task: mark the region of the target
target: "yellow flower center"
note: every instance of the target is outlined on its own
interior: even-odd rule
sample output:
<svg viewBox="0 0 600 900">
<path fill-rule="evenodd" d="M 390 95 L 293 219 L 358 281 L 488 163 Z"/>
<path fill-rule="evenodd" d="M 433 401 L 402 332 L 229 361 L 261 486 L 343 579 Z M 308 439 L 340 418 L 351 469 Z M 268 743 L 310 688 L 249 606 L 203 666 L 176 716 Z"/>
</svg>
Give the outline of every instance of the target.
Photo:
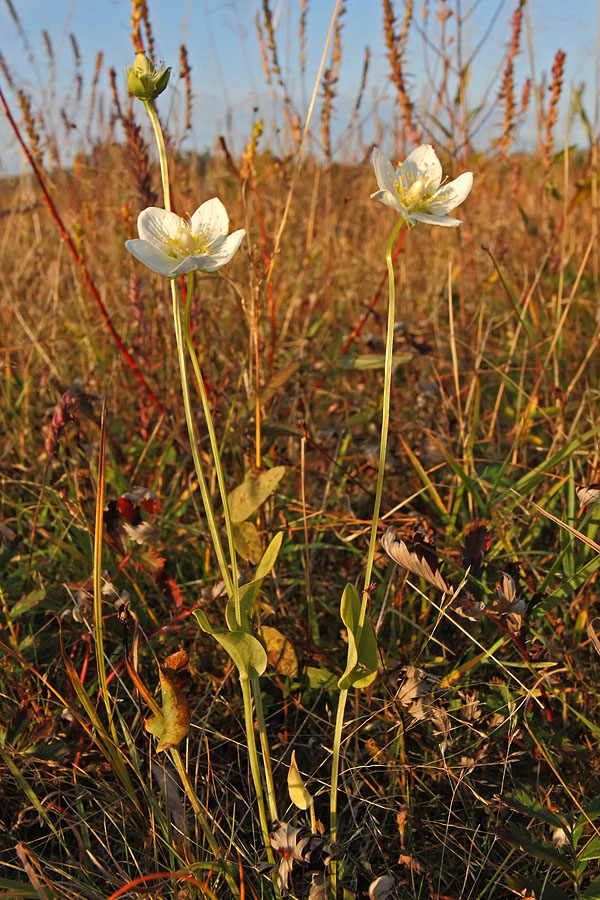
<svg viewBox="0 0 600 900">
<path fill-rule="evenodd" d="M 182 256 L 212 255 L 210 248 L 212 241 L 212 234 L 205 232 L 195 235 L 193 234 L 188 224 L 182 220 L 178 232 L 175 236 L 167 235 L 162 235 L 162 241 L 166 248 L 169 256 L 176 259 Z"/>
<path fill-rule="evenodd" d="M 412 204 L 420 202 L 423 198 L 425 193 L 425 185 L 422 179 L 418 178 L 410 187 L 405 196 L 408 203 L 412 205 Z"/>
</svg>

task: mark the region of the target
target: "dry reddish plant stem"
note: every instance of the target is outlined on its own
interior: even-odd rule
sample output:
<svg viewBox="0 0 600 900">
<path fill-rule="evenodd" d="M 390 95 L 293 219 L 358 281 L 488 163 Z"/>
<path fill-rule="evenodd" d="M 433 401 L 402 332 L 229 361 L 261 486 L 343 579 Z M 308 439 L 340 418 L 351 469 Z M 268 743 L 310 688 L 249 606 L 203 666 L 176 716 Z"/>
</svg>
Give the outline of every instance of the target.
<svg viewBox="0 0 600 900">
<path fill-rule="evenodd" d="M 63 223 L 46 187 L 39 169 L 29 149 L 23 140 L 18 127 L 10 111 L 3 93 L 0 88 L 0 103 L 18 141 L 26 156 L 42 192 L 50 212 L 55 221 L 64 240 L 81 271 L 83 277 L 98 306 L 101 315 L 120 352 L 137 381 L 144 389 L 148 397 L 159 412 L 164 413 L 164 408 L 147 383 L 139 368 L 123 343 L 113 324 L 96 287 L 69 233 Z"/>
</svg>

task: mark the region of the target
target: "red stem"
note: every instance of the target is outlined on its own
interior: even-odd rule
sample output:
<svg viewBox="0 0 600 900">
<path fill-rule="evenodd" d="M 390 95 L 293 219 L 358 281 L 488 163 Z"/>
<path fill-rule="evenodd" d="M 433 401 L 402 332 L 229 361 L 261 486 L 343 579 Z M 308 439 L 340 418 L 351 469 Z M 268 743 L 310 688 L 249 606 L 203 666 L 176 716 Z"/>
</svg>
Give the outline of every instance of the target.
<svg viewBox="0 0 600 900">
<path fill-rule="evenodd" d="M 17 139 L 27 158 L 42 192 L 47 205 L 58 227 L 61 234 L 79 267 L 86 283 L 99 308 L 102 317 L 120 352 L 136 379 L 144 389 L 148 397 L 159 412 L 165 414 L 165 409 L 148 385 L 136 363 L 123 343 L 113 324 L 83 260 L 80 256 L 71 237 L 63 223 L 44 183 L 42 176 L 32 155 L 22 138 L 19 129 L 12 116 L 3 93 L 0 88 L 0 102 Z"/>
</svg>

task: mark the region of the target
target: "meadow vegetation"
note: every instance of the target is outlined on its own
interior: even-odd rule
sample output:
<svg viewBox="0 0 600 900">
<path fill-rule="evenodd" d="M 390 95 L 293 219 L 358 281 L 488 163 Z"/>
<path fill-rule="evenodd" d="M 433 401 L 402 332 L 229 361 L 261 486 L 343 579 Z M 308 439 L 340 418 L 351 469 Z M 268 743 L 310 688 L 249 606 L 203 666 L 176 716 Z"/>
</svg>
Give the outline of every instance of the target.
<svg viewBox="0 0 600 900">
<path fill-rule="evenodd" d="M 395 250 L 396 312 L 389 437 L 372 581 L 365 595 L 377 643 L 377 678 L 348 694 L 342 740 L 335 841 L 330 841 L 330 784 L 335 722 L 349 641 L 339 602 L 348 585 L 362 589 L 378 468 L 388 288 L 385 248 L 398 216 L 369 198 L 377 187 L 359 123 L 368 97 L 368 55 L 355 117 L 348 125 L 355 156 L 336 159 L 330 132 L 343 49 L 344 4 L 339 5 L 310 124 L 298 111 L 284 81 L 268 0 L 257 15 L 258 37 L 288 146 L 281 150 L 257 122 L 239 159 L 219 136 L 209 156 L 185 149 L 194 104 L 193 61 L 183 50 L 168 90 L 181 92 L 179 125 L 168 120 L 163 94 L 155 103 L 165 131 L 173 210 L 187 217 L 205 200 L 218 196 L 246 238 L 231 263 L 216 275 L 178 281 L 179 301 L 189 300 L 191 338 L 200 364 L 232 507 L 240 582 L 252 583 L 262 556 L 278 534 L 283 542 L 257 588 L 252 633 L 267 651 L 268 668 L 255 683 L 256 741 L 268 736 L 278 819 L 270 814 L 271 849 L 265 848 L 250 769 L 248 725 L 234 658 L 198 624 L 224 627 L 227 598 L 206 520 L 185 420 L 168 280 L 145 268 L 124 250 L 142 208 L 163 205 L 160 170 L 144 109 L 99 62 L 94 82 L 53 126 L 3 63 L 2 98 L 30 155 L 29 172 L 0 183 L 3 379 L 0 412 L 0 898 L 274 898 L 280 893 L 317 900 L 337 892 L 338 899 L 600 898 L 599 640 L 595 625 L 600 483 L 600 402 L 597 216 L 597 134 L 577 92 L 570 103 L 590 141 L 571 147 L 556 126 L 566 58 L 559 52 L 545 80 L 515 85 L 514 63 L 525 39 L 525 3 L 517 2 L 497 84 L 485 111 L 497 125 L 494 141 L 481 149 L 470 131 L 479 114 L 464 105 L 468 60 L 462 60 L 455 97 L 443 80 L 429 116 L 410 95 L 405 36 L 421 12 L 384 1 L 380 14 L 397 114 L 380 141 L 401 160 L 418 143 L 433 143 L 449 178 L 473 170 L 473 192 L 457 212 L 461 228 L 417 227 L 400 233 Z M 226 542 L 217 478 L 199 387 L 189 371 L 199 453 L 222 540 Z M 434 3 L 442 53 L 456 71 L 456 42 L 444 41 L 444 30 L 467 28 L 458 4 Z M 145 2 L 133 0 L 133 45 L 153 56 L 151 24 Z M 530 154 L 515 150 L 526 111 L 535 102 L 538 142 Z M 78 126 L 82 143 L 72 165 L 60 165 L 60 136 L 70 123 Z M 85 141 L 85 116 L 96 116 L 107 84 L 105 138 Z M 178 737 L 156 745 L 172 712 Z M 74 84 L 82 75 L 74 36 Z"/>
</svg>

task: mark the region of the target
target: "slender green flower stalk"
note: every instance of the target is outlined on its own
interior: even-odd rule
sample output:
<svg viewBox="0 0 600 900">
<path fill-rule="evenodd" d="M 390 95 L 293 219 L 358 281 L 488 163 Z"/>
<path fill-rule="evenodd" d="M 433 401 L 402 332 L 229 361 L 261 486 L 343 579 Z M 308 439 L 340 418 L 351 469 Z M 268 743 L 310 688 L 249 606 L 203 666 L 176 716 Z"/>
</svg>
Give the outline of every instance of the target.
<svg viewBox="0 0 600 900">
<path fill-rule="evenodd" d="M 405 161 L 395 169 L 377 147 L 373 151 L 372 160 L 379 189 L 372 197 L 397 212 L 400 217 L 389 238 L 386 249 L 386 261 L 388 273 L 388 310 L 383 389 L 380 449 L 375 499 L 363 589 L 359 608 L 355 611 L 352 605 L 352 590 L 342 598 L 342 608 L 352 626 L 349 630 L 348 667 L 341 680 L 332 753 L 330 809 L 330 832 L 332 840 L 337 840 L 337 798 L 344 719 L 349 686 L 359 687 L 369 683 L 376 674 L 376 664 L 370 660 L 366 644 L 374 642 L 370 621 L 365 648 L 361 648 L 361 641 L 365 635 L 365 624 L 370 591 L 386 460 L 391 392 L 395 311 L 395 282 L 391 250 L 402 227 L 413 228 L 418 221 L 445 227 L 454 227 L 462 223 L 447 214 L 465 200 L 471 190 L 473 179 L 472 173 L 464 173 L 450 183 L 443 182 L 441 165 L 431 145 L 422 145 L 411 152 Z M 332 861 L 331 876 L 332 897 L 336 897 L 337 865 Z"/>
<path fill-rule="evenodd" d="M 382 497 L 388 434 L 391 391 L 395 313 L 395 282 L 392 258 L 393 245 L 401 229 L 405 224 L 405 220 L 401 217 L 393 230 L 386 247 L 386 260 L 388 271 L 388 311 L 385 355 L 380 450 L 377 482 L 362 598 L 356 636 L 356 645 L 360 644 L 367 608 L 377 537 L 377 530 Z M 341 689 L 338 701 L 332 756 L 330 808 L 330 834 L 333 841 L 337 840 L 337 800 L 341 745 L 345 710 L 348 694 L 348 689 Z M 332 865 L 332 887 L 335 892 L 336 865 Z"/>
</svg>

